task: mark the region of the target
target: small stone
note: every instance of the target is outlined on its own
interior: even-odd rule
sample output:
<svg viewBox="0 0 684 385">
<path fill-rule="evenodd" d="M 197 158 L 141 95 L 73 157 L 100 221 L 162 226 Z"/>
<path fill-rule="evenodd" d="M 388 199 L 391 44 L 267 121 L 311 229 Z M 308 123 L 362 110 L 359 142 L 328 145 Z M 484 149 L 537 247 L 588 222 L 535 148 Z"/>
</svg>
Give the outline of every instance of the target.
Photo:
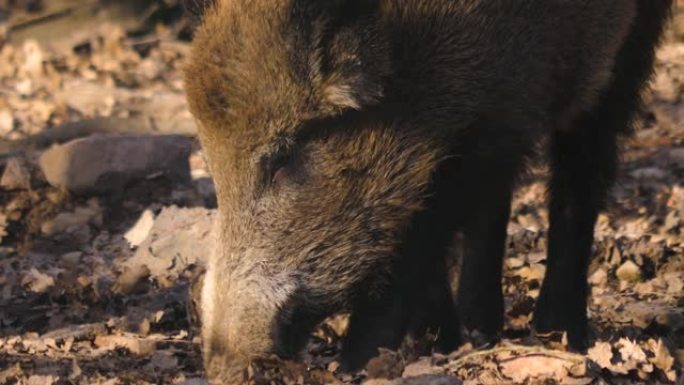
<svg viewBox="0 0 684 385">
<path fill-rule="evenodd" d="M 49 289 L 55 285 L 55 281 L 53 277 L 39 271 L 35 268 L 31 268 L 31 270 L 26 274 L 24 276 L 21 281 L 22 285 L 28 287 L 32 292 L 37 293 L 45 293 Z"/>
<path fill-rule="evenodd" d="M 147 367 L 150 369 L 155 370 L 170 371 L 178 367 L 178 360 L 171 353 L 163 351 L 158 351 L 153 354 Z"/>
<path fill-rule="evenodd" d="M 625 262 L 617 269 L 616 274 L 617 278 L 622 281 L 631 282 L 636 282 L 640 280 L 641 274 L 640 267 L 630 260 Z"/>
<path fill-rule="evenodd" d="M 98 225 L 102 224 L 102 210 L 97 200 L 93 199 L 88 204 L 88 206 L 78 207 L 72 212 L 64 212 L 59 214 L 51 220 L 44 222 L 41 226 L 41 230 L 44 235 L 49 236 L 65 232 L 70 229 L 81 227 L 87 227 L 89 224 Z"/>
<path fill-rule="evenodd" d="M 398 353 L 384 349 L 380 349 L 380 354 L 369 361 L 366 367 L 366 370 L 369 378 L 383 378 L 392 379 L 401 377 L 404 371 L 405 363 Z"/>
<path fill-rule="evenodd" d="M 59 103 L 79 112 L 82 115 L 89 118 L 97 116 L 107 116 L 111 115 L 112 109 L 115 104 L 117 99 L 125 98 L 126 94 L 126 89 L 118 89 L 114 87 L 89 80 L 87 77 L 91 75 L 97 75 L 91 72 L 84 71 L 80 79 L 65 80 L 65 84 L 53 96 Z"/>
<path fill-rule="evenodd" d="M 60 257 L 60 261 L 63 266 L 70 268 L 74 268 L 78 267 L 79 264 L 83 255 L 83 253 L 79 251 L 74 251 L 76 252 L 71 252 L 64 254 Z"/>
<path fill-rule="evenodd" d="M 148 288 L 147 282 L 150 275 L 150 271 L 145 265 L 136 265 L 138 266 L 127 267 L 129 266 L 124 267 L 123 272 L 118 278 L 116 283 L 112 289 L 113 292 L 118 294 L 127 295 L 146 292 Z"/>
<path fill-rule="evenodd" d="M 31 187 L 31 174 L 24 160 L 16 157 L 8 160 L 6 164 L 5 169 L 0 180 L 0 187 L 6 190 L 29 190 Z"/>
</svg>

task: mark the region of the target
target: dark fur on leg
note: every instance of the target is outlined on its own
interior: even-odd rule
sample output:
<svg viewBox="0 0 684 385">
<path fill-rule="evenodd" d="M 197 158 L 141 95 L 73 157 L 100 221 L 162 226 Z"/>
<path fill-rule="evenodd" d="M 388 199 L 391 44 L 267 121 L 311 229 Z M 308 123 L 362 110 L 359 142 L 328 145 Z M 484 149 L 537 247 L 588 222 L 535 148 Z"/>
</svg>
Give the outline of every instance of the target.
<svg viewBox="0 0 684 385">
<path fill-rule="evenodd" d="M 639 0 L 638 5 L 638 14 L 631 32 L 617 56 L 613 73 L 614 79 L 595 109 L 581 117 L 570 131 L 558 131 L 553 134 L 551 146 L 550 221 L 548 259 L 548 267 L 534 317 L 537 331 L 567 331 L 570 345 L 577 350 L 584 350 L 588 345 L 586 308 L 588 295 L 587 274 L 591 254 L 594 226 L 599 212 L 603 207 L 616 173 L 618 155 L 619 137 L 630 132 L 636 110 L 640 107 L 642 90 L 652 72 L 655 46 L 662 33 L 663 21 L 668 15 L 672 5 L 671 0 Z"/>
</svg>

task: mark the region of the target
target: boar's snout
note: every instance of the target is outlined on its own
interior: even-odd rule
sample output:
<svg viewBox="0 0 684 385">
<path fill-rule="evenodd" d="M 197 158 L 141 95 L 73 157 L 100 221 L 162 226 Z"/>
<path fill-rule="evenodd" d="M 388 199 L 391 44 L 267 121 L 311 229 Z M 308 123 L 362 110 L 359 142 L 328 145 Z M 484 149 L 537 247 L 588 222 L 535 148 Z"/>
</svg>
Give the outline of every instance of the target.
<svg viewBox="0 0 684 385">
<path fill-rule="evenodd" d="M 292 319 L 297 313 L 295 305 L 299 286 L 295 275 L 289 272 L 270 268 L 266 263 L 244 263 L 244 259 L 233 267 L 229 266 L 231 258 L 211 260 L 204 281 L 201 304 L 203 348 L 208 378 L 215 384 L 241 384 L 246 369 L 253 360 L 268 357 L 273 354 L 286 357 L 296 353 L 291 347 L 301 347 L 305 342 L 307 333 L 295 333 L 290 326 L 294 326 Z"/>
</svg>

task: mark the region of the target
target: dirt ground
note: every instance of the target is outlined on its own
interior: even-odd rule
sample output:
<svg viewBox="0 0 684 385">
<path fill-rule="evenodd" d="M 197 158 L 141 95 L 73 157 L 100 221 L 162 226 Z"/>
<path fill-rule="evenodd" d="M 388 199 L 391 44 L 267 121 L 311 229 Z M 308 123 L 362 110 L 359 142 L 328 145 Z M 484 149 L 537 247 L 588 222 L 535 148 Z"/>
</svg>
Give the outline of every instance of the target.
<svg viewBox="0 0 684 385">
<path fill-rule="evenodd" d="M 194 137 L 195 126 L 185 104 L 180 67 L 188 53 L 188 28 L 175 1 L 104 2 L 79 0 L 50 0 L 36 6 L 33 1 L 0 1 L 0 384 L 205 384 L 189 286 L 201 272 L 215 202 L 211 182 Z M 597 241 L 590 276 L 592 291 L 589 311 L 595 342 L 585 355 L 568 352 L 562 335 L 538 336 L 530 331 L 530 320 L 545 268 L 545 169 L 537 166 L 519 186 L 511 218 L 505 272 L 506 324 L 502 341 L 494 346 L 465 346 L 450 355 L 430 354 L 430 341 L 407 341 L 399 352 L 384 351 L 361 372 L 353 375 L 338 373 L 337 352 L 347 321 L 343 315 L 328 321 L 315 332 L 301 363 L 264 362 L 254 365 L 246 375 L 252 384 L 655 384 L 684 383 L 684 100 L 684 18 L 678 12 L 665 44 L 658 52 L 657 72 L 635 137 L 625 143 L 624 162 L 607 211 L 601 216 L 595 232 Z M 132 151 L 148 142 L 162 150 L 149 159 Z"/>
</svg>

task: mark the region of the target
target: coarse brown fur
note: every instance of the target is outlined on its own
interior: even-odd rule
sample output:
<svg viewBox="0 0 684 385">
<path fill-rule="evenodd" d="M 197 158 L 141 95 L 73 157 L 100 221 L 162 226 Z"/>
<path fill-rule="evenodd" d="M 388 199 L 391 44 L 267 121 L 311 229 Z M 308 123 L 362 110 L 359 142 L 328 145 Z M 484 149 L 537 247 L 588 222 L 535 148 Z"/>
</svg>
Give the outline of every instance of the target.
<svg viewBox="0 0 684 385">
<path fill-rule="evenodd" d="M 513 183 L 538 142 L 548 141 L 552 168 L 549 268 L 535 317 L 538 330 L 567 330 L 574 346 L 582 348 L 586 338 L 586 276 L 593 224 L 613 178 L 618 134 L 628 131 L 642 88 L 651 71 L 654 51 L 672 0 L 272 0 L 237 0 L 191 1 L 204 13 L 186 70 L 187 98 L 200 126 L 200 137 L 215 181 L 219 204 L 218 243 L 210 259 L 202 296 L 204 354 L 208 377 L 216 384 L 237 383 L 248 361 L 273 353 L 292 357 L 303 345 L 313 325 L 337 311 L 352 311 L 352 321 L 343 352 L 349 369 L 361 366 L 377 346 L 395 346 L 405 333 L 439 329 L 443 350 L 458 345 L 460 328 L 444 272 L 444 257 L 455 229 L 464 231 L 464 257 L 458 303 L 465 326 L 494 336 L 502 325 L 501 262 Z"/>
</svg>

